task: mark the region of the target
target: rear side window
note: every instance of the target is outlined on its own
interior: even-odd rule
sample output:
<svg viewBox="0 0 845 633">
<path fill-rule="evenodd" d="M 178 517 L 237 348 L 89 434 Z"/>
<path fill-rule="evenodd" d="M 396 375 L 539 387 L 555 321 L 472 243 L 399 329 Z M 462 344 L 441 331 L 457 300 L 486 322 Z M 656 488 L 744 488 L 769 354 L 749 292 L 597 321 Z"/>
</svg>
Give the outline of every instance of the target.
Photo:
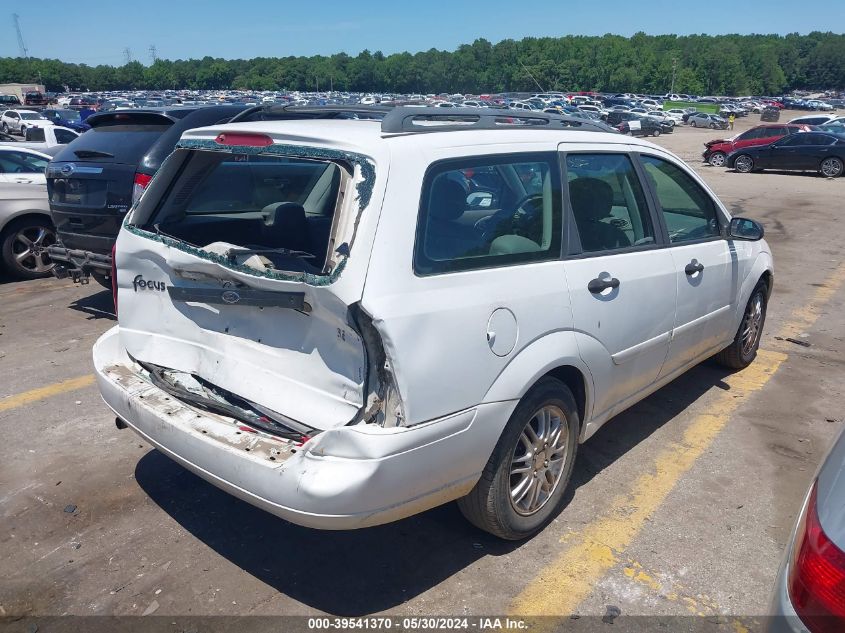
<svg viewBox="0 0 845 633">
<path fill-rule="evenodd" d="M 650 181 L 662 211 L 671 243 L 679 243 L 721 236 L 715 204 L 709 195 L 687 174 L 677 166 L 659 158 L 643 155 L 642 159 L 647 176 Z"/>
<path fill-rule="evenodd" d="M 22 152 L 10 151 L 0 152 L 0 173 L 44 173 L 47 165 L 48 161 L 35 155 Z"/>
<path fill-rule="evenodd" d="M 568 154 L 566 160 L 569 200 L 580 238 L 582 250 L 587 253 L 610 251 L 655 243 L 655 233 L 642 188 L 630 157 L 624 154 Z"/>
<path fill-rule="evenodd" d="M 424 181 L 418 220 L 413 269 L 420 275 L 494 267 L 560 258 L 562 217 L 559 172 L 556 152 L 503 156 L 470 158 L 441 163 L 430 169 Z"/>
<path fill-rule="evenodd" d="M 59 144 L 67 144 L 71 142 L 77 138 L 77 135 L 70 131 L 61 129 L 54 129 L 56 139 Z"/>
</svg>

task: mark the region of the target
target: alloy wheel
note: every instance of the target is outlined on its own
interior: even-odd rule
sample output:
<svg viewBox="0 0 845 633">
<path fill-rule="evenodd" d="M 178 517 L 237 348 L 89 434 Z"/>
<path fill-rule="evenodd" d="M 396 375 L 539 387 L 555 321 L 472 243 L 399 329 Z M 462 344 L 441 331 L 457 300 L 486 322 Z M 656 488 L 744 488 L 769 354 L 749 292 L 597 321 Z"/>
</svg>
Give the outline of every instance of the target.
<svg viewBox="0 0 845 633">
<path fill-rule="evenodd" d="M 22 227 L 15 234 L 12 245 L 12 250 L 15 261 L 20 268 L 33 273 L 47 273 L 55 266 L 47 253 L 47 248 L 56 243 L 55 231 L 42 226 L 35 225 Z"/>
<path fill-rule="evenodd" d="M 833 178 L 840 176 L 843 171 L 843 164 L 841 160 L 832 156 L 831 158 L 827 158 L 822 161 L 820 169 L 822 174 L 826 177 Z"/>
<path fill-rule="evenodd" d="M 569 430 L 565 415 L 561 409 L 548 404 L 536 412 L 524 427 L 518 439 L 511 458 L 510 475 L 510 494 L 512 507 L 519 515 L 530 516 L 539 511 L 550 499 L 561 480 L 566 465 Z"/>
<path fill-rule="evenodd" d="M 725 154 L 721 152 L 714 152 L 709 158 L 708 162 L 713 166 L 720 167 L 724 166 L 726 158 Z"/>
<path fill-rule="evenodd" d="M 753 168 L 753 160 L 750 156 L 746 155 L 742 155 L 736 158 L 735 165 L 736 170 L 742 173 L 746 173 L 750 172 Z"/>
<path fill-rule="evenodd" d="M 763 319 L 763 301 L 761 293 L 755 294 L 746 311 L 743 321 L 743 327 L 741 337 L 743 356 L 747 356 L 752 352 L 761 332 Z"/>
</svg>

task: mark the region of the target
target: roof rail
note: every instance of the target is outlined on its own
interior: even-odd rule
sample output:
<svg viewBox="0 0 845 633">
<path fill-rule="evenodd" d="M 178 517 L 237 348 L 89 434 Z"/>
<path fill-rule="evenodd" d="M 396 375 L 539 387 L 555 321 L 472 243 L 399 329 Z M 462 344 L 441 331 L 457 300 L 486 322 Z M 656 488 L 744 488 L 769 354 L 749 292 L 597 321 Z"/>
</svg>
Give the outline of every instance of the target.
<svg viewBox="0 0 845 633">
<path fill-rule="evenodd" d="M 310 105 L 302 106 L 273 104 L 264 106 L 254 106 L 245 110 L 232 118 L 229 122 L 311 119 L 363 119 L 380 120 L 388 112 L 392 110 L 393 106 L 371 105 Z"/>
<path fill-rule="evenodd" d="M 565 129 L 576 129 L 580 131 L 617 132 L 613 128 L 601 122 L 537 111 L 472 108 L 410 107 L 399 106 L 394 108 L 385 115 L 381 124 L 381 132 L 387 134 L 441 132 L 446 131 L 508 129 L 556 130 Z"/>
</svg>

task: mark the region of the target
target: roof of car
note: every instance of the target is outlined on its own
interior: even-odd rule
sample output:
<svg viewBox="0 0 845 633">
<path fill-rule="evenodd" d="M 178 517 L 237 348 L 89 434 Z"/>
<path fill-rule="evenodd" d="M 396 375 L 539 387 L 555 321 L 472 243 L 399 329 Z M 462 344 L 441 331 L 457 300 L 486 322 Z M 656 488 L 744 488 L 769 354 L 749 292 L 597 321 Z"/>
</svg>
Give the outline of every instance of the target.
<svg viewBox="0 0 845 633">
<path fill-rule="evenodd" d="M 377 148 L 392 145 L 410 144 L 420 149 L 429 149 L 485 145 L 522 144 L 546 145 L 551 149 L 562 143 L 619 143 L 652 146 L 649 142 L 609 132 L 584 131 L 573 128 L 562 128 L 541 130 L 513 128 L 501 129 L 464 129 L 445 132 L 383 134 L 380 120 L 360 120 L 322 119 L 312 120 L 268 121 L 225 124 L 185 131 L 182 139 L 212 139 L 225 132 L 247 132 L 271 136 L 277 142 L 288 142 L 299 145 L 329 146 L 339 149 L 371 155 Z"/>
</svg>

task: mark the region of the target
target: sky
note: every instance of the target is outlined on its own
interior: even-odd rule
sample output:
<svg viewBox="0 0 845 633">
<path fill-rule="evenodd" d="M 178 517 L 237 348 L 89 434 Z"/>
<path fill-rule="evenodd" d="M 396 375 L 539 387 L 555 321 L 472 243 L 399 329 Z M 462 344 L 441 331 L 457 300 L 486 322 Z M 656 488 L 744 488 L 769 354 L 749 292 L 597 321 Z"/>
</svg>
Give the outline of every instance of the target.
<svg viewBox="0 0 845 633">
<path fill-rule="evenodd" d="M 151 59 L 150 46 L 155 46 L 158 57 L 172 59 L 211 57 L 238 58 L 296 56 L 345 52 L 353 56 L 365 48 L 387 54 L 405 51 L 415 52 L 434 48 L 450 50 L 481 37 L 494 42 L 531 36 L 600 35 L 607 33 L 629 36 L 641 30 L 648 34 L 801 33 L 824 31 L 845 32 L 845 2 L 838 0 L 803 9 L 793 0 L 749 0 L 742 2 L 692 2 L 685 0 L 540 0 L 528 1 L 402 0 L 320 0 L 316 1 L 150 0 L 129 4 L 122 2 L 69 3 L 50 0 L 31 1 L 7 2 L 7 13 L 0 18 L 0 58 L 20 55 L 12 15 L 16 11 L 30 56 L 94 65 L 124 63 L 124 49 L 130 49 L 132 58 L 148 65 Z"/>
</svg>

